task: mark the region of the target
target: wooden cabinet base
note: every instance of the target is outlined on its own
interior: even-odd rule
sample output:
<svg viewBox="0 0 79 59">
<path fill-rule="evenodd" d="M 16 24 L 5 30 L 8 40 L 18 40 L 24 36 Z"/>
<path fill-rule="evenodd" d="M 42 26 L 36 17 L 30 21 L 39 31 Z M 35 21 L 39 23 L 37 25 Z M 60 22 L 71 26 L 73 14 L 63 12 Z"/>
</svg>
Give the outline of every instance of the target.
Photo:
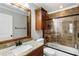
<svg viewBox="0 0 79 59">
<path fill-rule="evenodd" d="M 43 46 L 42 46 L 38 48 L 27 55 L 28 56 L 43 56 Z"/>
</svg>

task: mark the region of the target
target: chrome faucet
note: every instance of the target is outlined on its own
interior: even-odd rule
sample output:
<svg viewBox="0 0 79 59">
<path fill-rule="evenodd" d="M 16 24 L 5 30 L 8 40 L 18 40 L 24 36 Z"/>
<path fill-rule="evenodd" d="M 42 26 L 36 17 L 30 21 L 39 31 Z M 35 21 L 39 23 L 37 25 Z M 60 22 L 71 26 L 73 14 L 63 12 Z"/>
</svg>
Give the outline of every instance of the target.
<svg viewBox="0 0 79 59">
<path fill-rule="evenodd" d="M 22 45 L 22 43 L 19 39 L 19 41 L 15 42 L 16 46 L 18 46 Z"/>
</svg>

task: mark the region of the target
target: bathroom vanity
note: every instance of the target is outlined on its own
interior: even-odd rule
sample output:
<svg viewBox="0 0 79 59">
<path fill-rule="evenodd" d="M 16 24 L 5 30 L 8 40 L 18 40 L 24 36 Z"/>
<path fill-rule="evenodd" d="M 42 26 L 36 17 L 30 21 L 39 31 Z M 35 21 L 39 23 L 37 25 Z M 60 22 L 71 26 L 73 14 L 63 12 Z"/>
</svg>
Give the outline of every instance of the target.
<svg viewBox="0 0 79 59">
<path fill-rule="evenodd" d="M 21 45 L 19 46 L 13 46 L 6 48 L 0 50 L 0 56 L 42 56 L 43 54 L 43 42 L 38 42 L 34 40 L 29 40 L 31 41 L 25 42 Z"/>
</svg>

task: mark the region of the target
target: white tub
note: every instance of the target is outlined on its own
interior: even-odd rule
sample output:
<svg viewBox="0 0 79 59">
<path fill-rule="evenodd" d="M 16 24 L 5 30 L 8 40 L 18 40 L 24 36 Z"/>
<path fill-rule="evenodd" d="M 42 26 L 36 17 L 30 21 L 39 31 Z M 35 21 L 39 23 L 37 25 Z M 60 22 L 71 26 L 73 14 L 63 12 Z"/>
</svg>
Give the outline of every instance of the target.
<svg viewBox="0 0 79 59">
<path fill-rule="evenodd" d="M 68 52 L 74 54 L 79 55 L 79 53 L 77 49 L 75 48 L 70 47 L 66 46 L 56 43 L 49 43 L 46 45 L 60 50 Z"/>
<path fill-rule="evenodd" d="M 56 55 L 56 51 L 53 49 L 46 47 L 44 49 L 44 55 L 49 56 L 55 56 Z"/>
<path fill-rule="evenodd" d="M 44 55 L 47 56 L 74 56 L 69 54 L 68 54 L 54 49 L 47 47 L 45 47 L 44 50 Z"/>
</svg>

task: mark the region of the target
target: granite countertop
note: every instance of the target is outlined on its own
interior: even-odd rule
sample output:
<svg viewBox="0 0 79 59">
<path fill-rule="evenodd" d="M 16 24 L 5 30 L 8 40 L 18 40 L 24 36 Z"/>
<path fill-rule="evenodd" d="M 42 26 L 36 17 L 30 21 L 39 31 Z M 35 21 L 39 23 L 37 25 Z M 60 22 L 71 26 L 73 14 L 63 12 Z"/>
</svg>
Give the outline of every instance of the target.
<svg viewBox="0 0 79 59">
<path fill-rule="evenodd" d="M 31 40 L 22 44 L 21 46 L 25 46 L 25 45 L 32 45 L 32 48 L 26 51 L 23 51 L 23 52 L 17 54 L 15 51 L 12 53 L 12 50 L 13 50 L 15 49 L 18 48 L 18 46 L 13 46 L 3 49 L 0 50 L 0 56 L 23 56 L 28 54 L 31 53 L 32 51 L 40 47 L 40 46 L 42 46 L 44 43 L 43 42 L 38 42 L 34 40 Z M 23 49 L 22 47 L 20 50 Z M 20 46 L 19 47 L 20 47 Z M 20 51 L 19 52 L 20 52 Z M 14 54 L 15 53 L 15 54 Z"/>
</svg>

